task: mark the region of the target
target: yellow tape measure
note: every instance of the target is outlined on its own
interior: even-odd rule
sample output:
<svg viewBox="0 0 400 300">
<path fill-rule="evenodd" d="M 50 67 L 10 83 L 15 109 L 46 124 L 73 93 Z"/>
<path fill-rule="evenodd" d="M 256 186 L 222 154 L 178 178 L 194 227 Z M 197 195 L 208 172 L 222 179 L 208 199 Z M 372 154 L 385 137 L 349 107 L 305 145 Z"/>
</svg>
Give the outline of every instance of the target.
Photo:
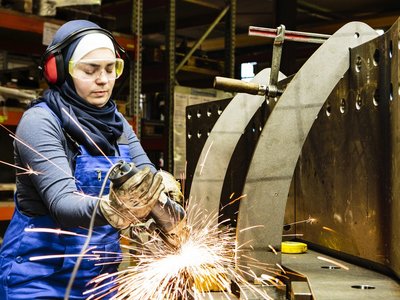
<svg viewBox="0 0 400 300">
<path fill-rule="evenodd" d="M 305 253 L 307 250 L 307 244 L 299 242 L 287 241 L 285 241 L 281 243 L 281 252 L 287 254 L 296 254 Z"/>
</svg>

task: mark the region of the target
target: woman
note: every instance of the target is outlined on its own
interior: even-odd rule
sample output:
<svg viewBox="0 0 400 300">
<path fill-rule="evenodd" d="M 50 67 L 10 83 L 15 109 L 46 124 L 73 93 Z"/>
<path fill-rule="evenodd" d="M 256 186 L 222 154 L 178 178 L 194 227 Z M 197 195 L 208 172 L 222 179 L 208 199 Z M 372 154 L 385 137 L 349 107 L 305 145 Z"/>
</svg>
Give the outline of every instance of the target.
<svg viewBox="0 0 400 300">
<path fill-rule="evenodd" d="M 92 215 L 95 211 L 95 226 L 86 257 L 81 263 L 71 290 L 67 290 L 70 299 L 86 299 L 90 294 L 81 294 L 94 286 L 90 281 L 101 274 L 117 272 L 119 247 L 119 230 L 134 222 L 128 202 L 123 208 L 108 201 L 100 201 L 100 209 L 96 210 L 97 197 L 105 177 L 112 164 L 120 160 L 134 163 L 141 171 L 134 175 L 132 189 L 144 190 L 143 199 L 158 199 L 163 187 L 161 175 L 153 175 L 156 171 L 128 123 L 118 111 L 114 102 L 110 99 L 116 79 L 121 75 L 124 61 L 117 56 L 122 49 L 108 32 L 91 22 L 83 20 L 74 20 L 66 23 L 58 30 L 43 57 L 43 75 L 51 87 L 24 113 L 17 128 L 14 145 L 16 165 L 34 170 L 29 174 L 18 174 L 16 181 L 17 190 L 15 195 L 16 209 L 5 236 L 0 255 L 0 299 L 63 299 L 76 259 L 75 255 L 79 254 L 85 241 Z M 79 235 L 46 233 L 39 228 L 63 229 Z M 44 255 L 57 255 L 49 259 L 37 259 Z M 109 285 L 97 292 L 103 293 L 113 286 Z"/>
</svg>

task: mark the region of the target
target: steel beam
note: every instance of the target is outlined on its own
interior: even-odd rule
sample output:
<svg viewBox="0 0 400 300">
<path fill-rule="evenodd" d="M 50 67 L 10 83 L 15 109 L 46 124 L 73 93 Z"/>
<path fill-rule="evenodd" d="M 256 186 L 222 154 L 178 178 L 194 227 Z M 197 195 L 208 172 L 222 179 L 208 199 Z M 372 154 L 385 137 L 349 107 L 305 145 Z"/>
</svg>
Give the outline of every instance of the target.
<svg viewBox="0 0 400 300">
<path fill-rule="evenodd" d="M 230 6 L 229 12 L 226 18 L 227 20 L 225 24 L 225 51 L 224 72 L 225 76 L 231 78 L 235 78 L 235 55 L 236 33 L 236 22 L 237 4 L 237 0 L 230 0 Z"/>
<path fill-rule="evenodd" d="M 175 67 L 176 45 L 176 0 L 169 0 L 168 8 L 167 35 L 167 49 L 166 49 L 168 61 L 167 66 L 167 71 L 166 98 L 166 109 L 167 113 L 166 120 L 167 128 L 173 128 L 174 102 L 175 76 L 176 71 Z M 166 156 L 164 153 L 166 159 L 166 170 L 172 172 L 173 168 L 173 138 L 174 132 L 168 129 L 167 150 Z"/>
<path fill-rule="evenodd" d="M 202 43 L 219 23 L 229 10 L 229 6 L 226 6 L 220 13 L 214 21 L 207 29 L 206 31 L 192 47 L 175 69 L 176 74 L 177 73 L 189 59 Z"/>
<path fill-rule="evenodd" d="M 132 68 L 130 68 L 130 86 L 129 90 L 130 92 L 130 96 L 128 100 L 129 106 L 129 114 L 134 116 L 136 126 L 135 130 L 137 135 L 140 136 L 141 132 L 141 125 L 139 107 L 141 91 L 142 83 L 142 37 L 143 15 L 143 5 L 142 0 L 134 0 L 133 3 L 133 16 L 132 21 L 131 30 L 135 37 L 136 43 L 134 50 L 134 58 L 132 64 Z"/>
</svg>

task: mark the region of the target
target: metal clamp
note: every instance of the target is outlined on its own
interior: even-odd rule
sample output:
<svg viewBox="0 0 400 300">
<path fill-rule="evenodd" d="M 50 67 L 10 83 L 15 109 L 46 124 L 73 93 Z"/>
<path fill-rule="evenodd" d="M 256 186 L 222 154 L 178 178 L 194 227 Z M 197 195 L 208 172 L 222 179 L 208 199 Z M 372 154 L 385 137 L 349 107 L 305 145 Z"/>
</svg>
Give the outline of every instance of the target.
<svg viewBox="0 0 400 300">
<path fill-rule="evenodd" d="M 272 59 L 271 68 L 271 75 L 269 81 L 267 92 L 267 97 L 272 98 L 276 97 L 278 95 L 278 91 L 277 84 L 280 66 L 282 50 L 283 43 L 285 38 L 285 27 L 286 26 L 282 25 L 277 28 L 277 34 L 274 40 L 273 47 Z"/>
<path fill-rule="evenodd" d="M 269 83 L 263 85 L 251 82 L 246 82 L 241 80 L 217 76 L 214 80 L 214 88 L 220 89 L 225 91 L 246 93 L 256 95 L 264 95 L 269 98 L 273 98 L 282 94 L 284 91 L 277 86 L 282 52 L 282 48 L 284 40 L 289 40 L 298 42 L 315 43 L 324 43 L 331 35 L 286 30 L 285 25 L 279 25 L 276 29 L 251 26 L 250 25 L 248 34 L 251 36 L 259 36 L 263 37 L 274 38 L 272 58 L 271 69 L 271 74 L 269 78 Z"/>
</svg>

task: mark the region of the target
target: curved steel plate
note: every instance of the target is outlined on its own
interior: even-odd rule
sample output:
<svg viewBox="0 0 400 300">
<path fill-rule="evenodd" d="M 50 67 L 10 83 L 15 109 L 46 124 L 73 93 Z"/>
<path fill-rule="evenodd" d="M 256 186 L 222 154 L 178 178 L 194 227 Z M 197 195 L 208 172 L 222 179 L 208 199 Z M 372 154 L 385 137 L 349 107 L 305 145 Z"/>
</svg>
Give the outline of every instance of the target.
<svg viewBox="0 0 400 300">
<path fill-rule="evenodd" d="M 298 158 L 309 131 L 319 111 L 335 86 L 349 68 L 349 49 L 375 38 L 377 34 L 373 29 L 364 23 L 356 22 L 351 22 L 342 27 L 323 44 L 306 62 L 289 84 L 271 113 L 262 132 L 254 153 L 247 177 L 243 193 L 247 195 L 246 201 L 240 203 L 237 232 L 239 245 L 246 245 L 239 260 L 240 266 L 247 265 L 250 257 L 264 263 L 274 265 L 280 262 L 280 255 L 275 255 L 268 246 L 272 246 L 279 251 L 282 238 L 282 230 L 288 193 Z M 253 272 L 259 275 L 262 270 L 254 267 Z M 252 230 L 242 230 L 254 226 Z"/>
<path fill-rule="evenodd" d="M 211 215 L 218 215 L 221 193 L 226 172 L 228 166 L 235 148 L 247 125 L 257 110 L 265 100 L 265 96 L 257 96 L 240 93 L 234 97 L 218 119 L 211 132 L 202 150 L 194 175 L 189 197 L 189 205 L 188 210 L 189 214 L 194 211 L 201 211 L 205 220 Z M 261 84 L 265 84 L 269 81 L 270 69 L 264 69 L 256 75 L 253 81 Z M 281 72 L 278 79 L 283 79 L 285 76 Z M 217 223 L 217 218 L 215 218 L 215 224 Z"/>
</svg>

